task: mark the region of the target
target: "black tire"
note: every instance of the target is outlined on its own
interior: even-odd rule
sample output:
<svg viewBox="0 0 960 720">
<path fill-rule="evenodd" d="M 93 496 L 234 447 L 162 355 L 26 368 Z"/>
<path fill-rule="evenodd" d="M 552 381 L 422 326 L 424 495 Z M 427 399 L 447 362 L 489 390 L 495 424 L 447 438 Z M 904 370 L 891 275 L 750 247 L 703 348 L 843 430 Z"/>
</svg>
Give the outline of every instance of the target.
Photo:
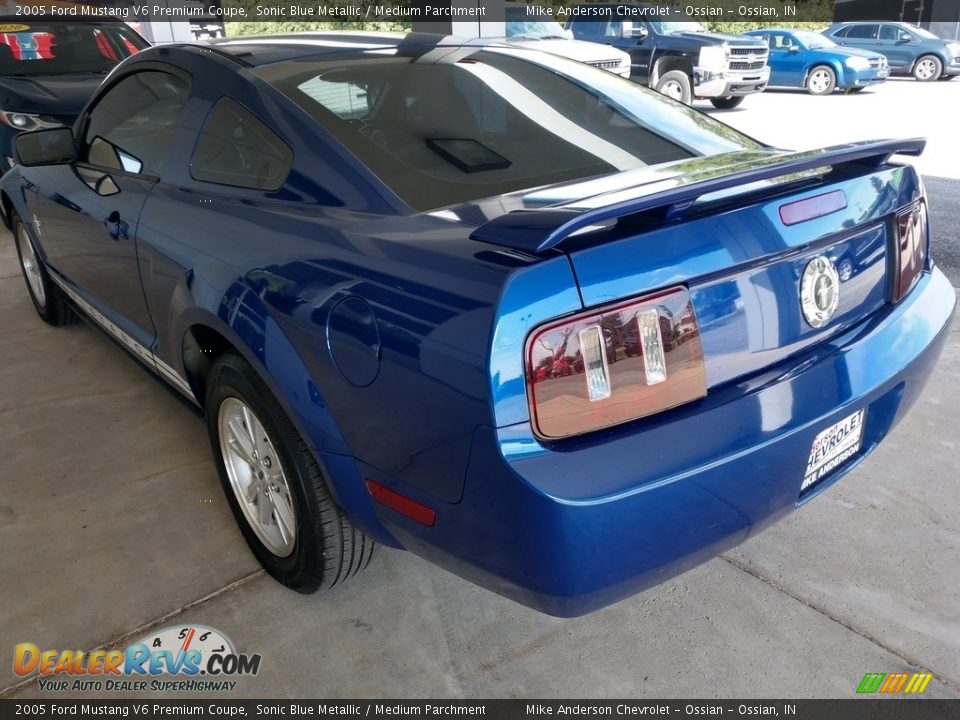
<svg viewBox="0 0 960 720">
<path fill-rule="evenodd" d="M 11 213 L 11 225 L 21 269 L 29 295 L 37 313 L 43 321 L 53 326 L 62 326 L 77 323 L 78 317 L 68 303 L 60 288 L 53 283 L 38 253 L 29 232 L 16 213 Z M 38 283 L 39 293 L 33 287 L 33 282 Z M 25 263 L 25 254 L 28 258 Z"/>
<path fill-rule="evenodd" d="M 831 67 L 824 65 L 820 65 L 812 68 L 808 74 L 805 83 L 805 87 L 808 93 L 814 95 L 829 95 L 833 93 L 836 87 L 836 75 Z"/>
<path fill-rule="evenodd" d="M 690 105 L 692 101 L 692 84 L 689 76 L 684 72 L 680 70 L 672 70 L 662 75 L 658 80 L 655 89 L 659 92 L 687 105 Z"/>
<path fill-rule="evenodd" d="M 738 107 L 744 100 L 746 96 L 728 96 L 730 97 L 712 98 L 710 101 L 716 109 L 729 110 Z"/>
<path fill-rule="evenodd" d="M 205 408 L 209 436 L 218 473 L 233 514 L 251 550 L 268 573 L 285 586 L 303 594 L 327 589 L 358 574 L 368 566 L 376 543 L 355 527 L 332 500 L 323 472 L 282 408 L 250 365 L 235 353 L 225 353 L 216 360 L 208 377 Z M 286 557 L 277 556 L 262 542 L 246 517 L 232 486 L 225 464 L 218 427 L 220 408 L 230 398 L 238 399 L 252 411 L 268 435 L 284 473 L 293 503 L 296 522 L 296 539 L 292 552 Z"/>
<path fill-rule="evenodd" d="M 937 80 L 943 73 L 943 64 L 939 57 L 932 55 L 924 55 L 917 59 L 912 70 L 912 74 L 915 80 L 923 82 L 927 82 Z"/>
</svg>

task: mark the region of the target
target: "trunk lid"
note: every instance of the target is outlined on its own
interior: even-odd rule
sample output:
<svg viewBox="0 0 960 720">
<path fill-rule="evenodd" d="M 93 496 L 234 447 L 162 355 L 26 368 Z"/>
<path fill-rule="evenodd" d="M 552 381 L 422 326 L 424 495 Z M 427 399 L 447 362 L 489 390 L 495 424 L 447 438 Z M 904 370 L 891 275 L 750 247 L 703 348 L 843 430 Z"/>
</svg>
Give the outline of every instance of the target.
<svg viewBox="0 0 960 720">
<path fill-rule="evenodd" d="M 908 167 L 885 164 L 891 153 L 920 153 L 924 141 L 859 143 L 810 153 L 754 152 L 688 160 L 647 171 L 644 178 L 618 176 L 527 194 L 525 204 L 537 208 L 510 212 L 482 225 L 472 237 L 540 255 L 561 251 L 569 257 L 585 307 L 595 307 L 683 284 L 691 291 L 707 362 L 708 386 L 714 386 L 758 370 L 843 332 L 886 305 L 890 294 L 888 263 L 893 255 L 893 215 L 922 194 L 916 174 Z M 840 277 L 838 307 L 824 326 L 815 329 L 803 316 L 800 285 L 808 262 L 819 256 L 829 259 Z M 602 186 L 602 193 L 537 209 L 544 199 L 553 200 Z"/>
</svg>

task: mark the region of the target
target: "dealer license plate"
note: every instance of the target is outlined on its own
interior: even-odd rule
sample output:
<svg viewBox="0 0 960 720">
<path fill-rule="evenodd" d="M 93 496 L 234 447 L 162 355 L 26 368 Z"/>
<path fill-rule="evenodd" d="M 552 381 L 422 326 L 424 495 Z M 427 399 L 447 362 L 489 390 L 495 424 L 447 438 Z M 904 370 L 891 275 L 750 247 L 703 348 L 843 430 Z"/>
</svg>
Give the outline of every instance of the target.
<svg viewBox="0 0 960 720">
<path fill-rule="evenodd" d="M 804 479 L 801 488 L 801 493 L 858 453 L 861 447 L 865 411 L 861 409 L 819 433 L 813 442 L 809 456 Z"/>
</svg>

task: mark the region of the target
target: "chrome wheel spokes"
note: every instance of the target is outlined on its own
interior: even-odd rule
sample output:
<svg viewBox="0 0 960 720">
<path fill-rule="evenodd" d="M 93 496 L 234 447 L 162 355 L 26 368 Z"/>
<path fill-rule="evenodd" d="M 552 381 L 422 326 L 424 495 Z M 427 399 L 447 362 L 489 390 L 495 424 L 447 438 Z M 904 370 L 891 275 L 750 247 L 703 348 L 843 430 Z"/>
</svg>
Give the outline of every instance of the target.
<svg viewBox="0 0 960 720">
<path fill-rule="evenodd" d="M 27 281 L 37 303 L 41 308 L 45 308 L 46 300 L 41 269 L 32 244 L 23 226 L 19 224 L 16 239 L 20 252 L 21 262 Z"/>
<path fill-rule="evenodd" d="M 829 86 L 830 82 L 829 74 L 825 71 L 821 70 L 819 71 L 815 71 L 812 76 L 810 81 L 811 87 L 816 93 L 824 93 Z"/>
<path fill-rule="evenodd" d="M 219 411 L 218 428 L 222 457 L 234 494 L 248 522 L 261 542 L 276 556 L 285 557 L 292 553 L 296 544 L 297 528 L 293 500 L 287 479 L 273 443 L 259 419 L 245 403 L 237 398 L 231 397 L 222 403 Z"/>
<path fill-rule="evenodd" d="M 924 59 L 919 62 L 917 66 L 917 75 L 920 79 L 925 80 L 930 78 L 934 75 L 936 68 L 936 63 L 930 59 Z"/>
<path fill-rule="evenodd" d="M 679 82 L 671 81 L 663 85 L 661 89 L 661 93 L 671 98 L 680 101 L 683 96 L 683 90 Z"/>
</svg>

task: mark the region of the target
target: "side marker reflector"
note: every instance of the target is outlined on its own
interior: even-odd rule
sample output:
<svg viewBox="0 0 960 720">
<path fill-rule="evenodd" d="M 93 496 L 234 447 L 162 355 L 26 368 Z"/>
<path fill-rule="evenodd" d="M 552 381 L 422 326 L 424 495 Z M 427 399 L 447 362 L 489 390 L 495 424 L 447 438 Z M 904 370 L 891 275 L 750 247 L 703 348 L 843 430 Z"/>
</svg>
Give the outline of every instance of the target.
<svg viewBox="0 0 960 720">
<path fill-rule="evenodd" d="M 434 526 L 436 519 L 436 511 L 411 499 L 372 480 L 366 479 L 366 485 L 371 496 L 377 501 L 389 508 L 426 526 Z"/>
</svg>

